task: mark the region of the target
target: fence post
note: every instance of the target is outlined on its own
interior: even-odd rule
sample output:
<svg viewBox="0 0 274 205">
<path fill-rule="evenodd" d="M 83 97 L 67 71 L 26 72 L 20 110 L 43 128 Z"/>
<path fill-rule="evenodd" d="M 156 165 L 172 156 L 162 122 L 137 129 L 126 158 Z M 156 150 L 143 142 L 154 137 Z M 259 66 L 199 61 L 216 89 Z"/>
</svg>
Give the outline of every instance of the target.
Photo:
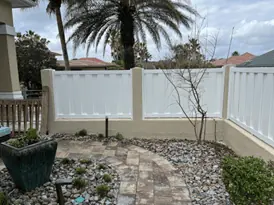
<svg viewBox="0 0 274 205">
<path fill-rule="evenodd" d="M 49 87 L 47 86 L 43 86 L 42 89 L 42 105 L 41 114 L 42 112 L 41 121 L 41 126 L 40 130 L 41 134 L 47 134 L 48 130 L 48 116 L 49 108 L 48 110 L 49 106 Z"/>
<path fill-rule="evenodd" d="M 51 133 L 52 127 L 52 123 L 54 122 L 55 118 L 55 110 L 54 99 L 53 80 L 54 70 L 50 69 L 43 69 L 45 70 L 41 70 L 41 75 L 43 90 L 42 113 L 41 132 L 41 133 L 46 134 Z M 47 96 L 44 95 L 47 93 Z M 47 114 L 45 113 L 47 110 Z"/>
<path fill-rule="evenodd" d="M 224 71 L 224 85 L 223 98 L 223 102 L 222 117 L 223 119 L 227 119 L 228 115 L 228 108 L 229 104 L 228 106 L 229 94 L 229 85 L 230 67 L 231 69 L 232 65 L 226 65 L 223 67 Z"/>
<path fill-rule="evenodd" d="M 142 97 L 143 99 L 142 89 L 143 85 L 142 81 L 143 73 L 143 69 L 137 67 L 132 69 L 132 93 L 133 99 L 132 97 L 133 103 L 133 121 L 142 121 L 143 119 L 143 102 Z"/>
</svg>

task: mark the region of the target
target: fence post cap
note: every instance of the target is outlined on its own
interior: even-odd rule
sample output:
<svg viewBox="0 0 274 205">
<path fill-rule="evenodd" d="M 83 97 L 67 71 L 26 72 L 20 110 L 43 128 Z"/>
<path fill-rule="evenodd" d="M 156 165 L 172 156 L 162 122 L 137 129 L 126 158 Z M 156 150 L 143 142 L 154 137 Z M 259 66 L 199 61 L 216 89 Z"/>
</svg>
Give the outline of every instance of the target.
<svg viewBox="0 0 274 205">
<path fill-rule="evenodd" d="M 132 70 L 142 70 L 144 68 L 139 67 L 136 67 L 132 68 Z"/>
</svg>

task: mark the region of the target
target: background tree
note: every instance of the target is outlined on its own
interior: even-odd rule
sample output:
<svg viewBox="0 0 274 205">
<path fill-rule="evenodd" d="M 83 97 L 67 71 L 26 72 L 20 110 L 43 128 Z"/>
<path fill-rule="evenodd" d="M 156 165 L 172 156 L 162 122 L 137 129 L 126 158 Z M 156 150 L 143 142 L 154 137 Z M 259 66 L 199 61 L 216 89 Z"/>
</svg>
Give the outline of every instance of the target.
<svg viewBox="0 0 274 205">
<path fill-rule="evenodd" d="M 24 34 L 18 33 L 15 39 L 16 50 L 17 56 L 18 65 L 19 77 L 20 82 L 29 90 L 42 89 L 41 83 L 41 79 L 40 70 L 48 68 L 56 68 L 56 63 L 57 61 L 54 55 L 50 51 L 47 46 L 49 43 L 48 39 L 42 38 L 37 34 L 32 31 L 28 31 Z"/>
<path fill-rule="evenodd" d="M 240 55 L 238 51 L 234 51 L 232 54 L 232 56 L 239 56 Z"/>
<path fill-rule="evenodd" d="M 96 49 L 103 37 L 104 39 L 104 49 L 110 38 L 113 30 L 119 30 L 123 47 L 123 59 L 125 64 L 125 68 L 129 69 L 135 66 L 134 46 L 135 42 L 141 42 L 137 39 L 142 39 L 142 42 L 146 43 L 146 29 L 159 49 L 161 46 L 161 37 L 164 37 L 168 44 L 171 45 L 170 34 L 166 30 L 167 27 L 174 31 L 177 35 L 181 37 L 181 33 L 180 26 L 183 25 L 187 28 L 189 28 L 192 21 L 189 14 L 196 14 L 196 12 L 188 5 L 184 1 L 166 0 L 137 0 L 133 1 L 129 0 L 108 0 L 102 1 L 80 0 L 74 0 L 74 2 L 69 5 L 67 12 L 67 21 L 64 28 L 75 28 L 73 33 L 69 39 L 73 41 L 75 49 L 82 44 L 87 44 L 87 53 L 94 42 Z M 188 13 L 184 15 L 183 10 Z"/>
<path fill-rule="evenodd" d="M 212 67 L 214 66 L 211 63 L 205 59 L 205 55 L 203 53 L 202 55 L 201 46 L 198 40 L 199 39 L 191 38 L 190 38 L 188 42 L 184 44 L 180 44 L 174 45 L 171 48 L 172 55 L 170 60 L 169 63 L 170 65 L 173 61 L 174 66 L 179 65 L 182 67 L 189 68 L 200 68 L 201 66 Z"/>
<path fill-rule="evenodd" d="M 61 12 L 61 8 L 62 4 L 66 4 L 71 0 L 48 0 L 49 3 L 48 3 L 46 11 L 50 14 L 54 14 L 56 17 L 57 24 L 59 35 L 61 45 L 62 49 L 63 56 L 65 65 L 65 70 L 69 70 L 70 69 L 69 62 L 68 54 L 67 50 L 66 41 L 63 24 Z M 38 4 L 42 0 L 32 0 L 32 1 L 37 3 Z"/>
<path fill-rule="evenodd" d="M 121 43 L 121 38 L 119 32 L 115 31 L 113 31 L 109 40 L 108 43 L 110 45 L 111 49 L 111 55 L 113 58 L 113 62 L 114 62 L 119 65 L 124 65 L 123 61 L 123 57 L 124 53 L 123 46 Z M 152 58 L 152 56 L 149 52 L 145 43 L 139 42 L 135 42 L 134 47 L 134 53 L 135 61 L 135 65 L 140 66 L 142 66 L 143 61 L 144 62 L 148 62 L 148 60 Z"/>
</svg>

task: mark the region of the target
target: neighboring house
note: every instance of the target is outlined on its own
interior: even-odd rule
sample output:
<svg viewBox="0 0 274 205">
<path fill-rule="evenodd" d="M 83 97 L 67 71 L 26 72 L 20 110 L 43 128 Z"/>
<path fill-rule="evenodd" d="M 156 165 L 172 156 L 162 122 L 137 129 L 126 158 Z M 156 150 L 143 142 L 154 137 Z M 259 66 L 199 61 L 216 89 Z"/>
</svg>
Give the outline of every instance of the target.
<svg viewBox="0 0 274 205">
<path fill-rule="evenodd" d="M 116 70 L 121 68 L 117 65 L 113 63 L 108 63 L 96 58 L 82 58 L 78 59 L 70 60 L 70 69 L 73 70 Z M 58 60 L 57 63 L 57 70 L 64 70 L 65 66 L 64 61 L 62 60 Z"/>
<path fill-rule="evenodd" d="M 274 67 L 274 50 L 273 50 L 271 51 L 270 51 L 266 53 L 256 57 L 251 60 L 241 64 L 236 67 Z"/>
<path fill-rule="evenodd" d="M 211 62 L 213 65 L 217 67 L 221 67 L 228 64 L 237 65 L 239 65 L 243 63 L 251 60 L 256 57 L 256 56 L 252 54 L 247 52 L 242 55 L 238 56 L 232 56 L 227 59 L 218 59 L 214 61 Z"/>
</svg>

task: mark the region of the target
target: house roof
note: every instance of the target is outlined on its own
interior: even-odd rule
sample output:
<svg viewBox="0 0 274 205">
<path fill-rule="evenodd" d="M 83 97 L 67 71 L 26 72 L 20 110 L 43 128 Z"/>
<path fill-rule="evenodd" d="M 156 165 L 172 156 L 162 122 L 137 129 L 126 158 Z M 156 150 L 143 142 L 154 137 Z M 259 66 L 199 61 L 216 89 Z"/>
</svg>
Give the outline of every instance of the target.
<svg viewBox="0 0 274 205">
<path fill-rule="evenodd" d="M 241 64 L 236 67 L 274 67 L 274 50 L 273 50 L 271 51 L 270 51 L 251 60 Z"/>
<path fill-rule="evenodd" d="M 10 1 L 12 6 L 12 8 L 25 8 L 32 7 L 36 5 L 36 3 L 35 3 L 31 0 L 8 0 L 6 1 Z"/>
<path fill-rule="evenodd" d="M 256 57 L 256 56 L 252 54 L 247 52 L 242 55 L 238 56 L 231 56 L 230 58 L 226 59 L 219 59 L 212 62 L 213 65 L 218 66 L 223 66 L 227 64 L 229 64 L 238 65 L 250 60 Z"/>
<path fill-rule="evenodd" d="M 115 67 L 118 65 L 111 63 L 105 62 L 99 59 L 95 58 L 79 58 L 81 59 L 70 60 L 70 67 L 75 68 L 93 68 L 110 67 Z M 57 67 L 65 67 L 64 61 L 62 60 L 58 60 L 57 63 Z"/>
</svg>

